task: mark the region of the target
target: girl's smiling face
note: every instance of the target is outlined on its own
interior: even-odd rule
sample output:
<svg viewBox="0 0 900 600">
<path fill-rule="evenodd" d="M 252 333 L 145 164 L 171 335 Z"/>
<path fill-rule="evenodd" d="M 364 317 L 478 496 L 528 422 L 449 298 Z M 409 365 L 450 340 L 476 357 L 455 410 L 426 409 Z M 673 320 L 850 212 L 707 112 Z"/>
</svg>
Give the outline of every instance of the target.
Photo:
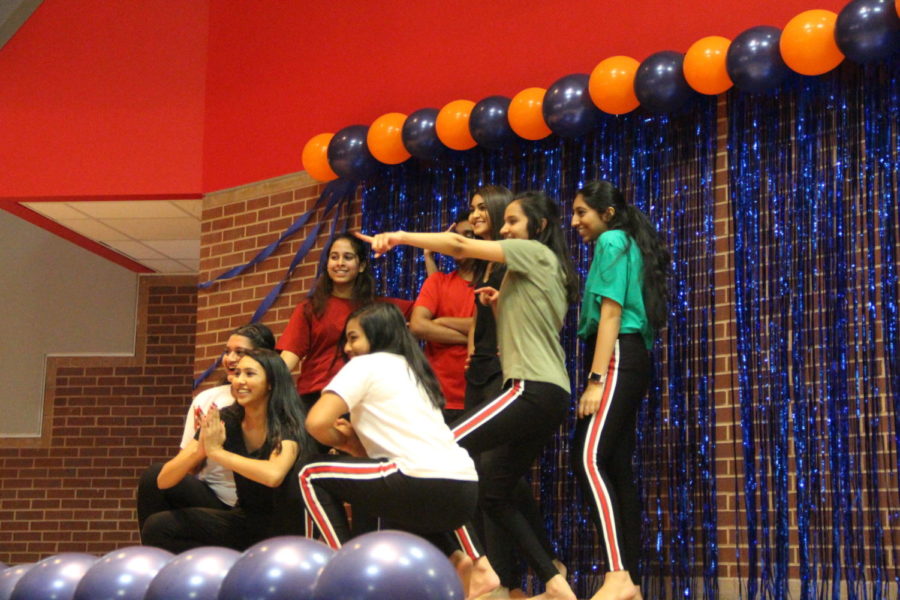
<svg viewBox="0 0 900 600">
<path fill-rule="evenodd" d="M 614 208 L 610 207 L 602 213 L 591 207 L 585 201 L 583 195 L 578 194 L 573 203 L 573 214 L 571 222 L 572 226 L 582 238 L 584 242 L 588 242 L 595 241 L 603 233 L 609 230 L 608 223 L 614 213 Z"/>
<path fill-rule="evenodd" d="M 345 239 L 339 239 L 334 241 L 329 252 L 327 264 L 327 269 L 328 275 L 334 284 L 352 284 L 355 280 L 361 270 L 360 260 L 350 242 Z"/>
<path fill-rule="evenodd" d="M 529 221 L 523 210 L 520 202 L 516 200 L 507 205 L 504 214 L 504 224 L 500 231 L 502 237 L 506 239 L 530 239 L 528 229 Z"/>
<path fill-rule="evenodd" d="M 237 364 L 232 381 L 232 393 L 238 403 L 245 407 L 252 404 L 267 401 L 269 392 L 271 388 L 267 381 L 266 373 L 262 366 L 256 360 L 249 356 L 244 356 Z"/>
</svg>

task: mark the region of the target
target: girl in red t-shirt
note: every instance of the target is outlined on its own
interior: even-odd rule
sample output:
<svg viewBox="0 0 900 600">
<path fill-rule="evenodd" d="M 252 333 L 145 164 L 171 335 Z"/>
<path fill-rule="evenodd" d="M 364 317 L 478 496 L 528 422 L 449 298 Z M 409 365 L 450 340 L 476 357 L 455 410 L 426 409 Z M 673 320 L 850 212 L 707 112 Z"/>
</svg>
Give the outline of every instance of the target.
<svg viewBox="0 0 900 600">
<path fill-rule="evenodd" d="M 276 346 L 290 371 L 300 364 L 300 375 L 297 380 L 297 390 L 307 410 L 318 400 L 322 390 L 344 364 L 345 360 L 337 346 L 348 316 L 355 309 L 379 299 L 395 304 L 408 319 L 414 302 L 405 299 L 375 297 L 374 280 L 369 268 L 369 246 L 347 232 L 336 236 L 325 250 L 327 257 L 326 268 L 319 276 L 309 296 L 296 307 Z"/>
</svg>

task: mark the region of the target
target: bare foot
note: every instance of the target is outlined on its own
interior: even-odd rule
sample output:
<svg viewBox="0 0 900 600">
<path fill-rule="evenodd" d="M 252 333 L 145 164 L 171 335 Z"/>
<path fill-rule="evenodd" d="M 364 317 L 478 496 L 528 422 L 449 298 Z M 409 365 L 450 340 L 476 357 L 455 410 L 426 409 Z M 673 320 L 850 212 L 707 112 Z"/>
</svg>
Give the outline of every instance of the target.
<svg viewBox="0 0 900 600">
<path fill-rule="evenodd" d="M 545 592 L 534 597 L 533 600 L 576 600 L 575 595 L 562 575 L 555 575 L 545 583 Z"/>
<path fill-rule="evenodd" d="M 628 571 L 613 571 L 606 574 L 603 584 L 590 600 L 637 600 L 641 597 L 640 590 L 633 582 Z"/>
<path fill-rule="evenodd" d="M 466 599 L 473 599 L 491 592 L 500 586 L 500 581 L 499 577 L 493 569 L 486 556 L 480 556 L 474 563 L 466 590 Z"/>
<path fill-rule="evenodd" d="M 468 589 L 474 565 L 472 559 L 466 554 L 458 550 L 452 553 L 449 558 L 454 567 L 461 582 L 464 591 Z"/>
</svg>

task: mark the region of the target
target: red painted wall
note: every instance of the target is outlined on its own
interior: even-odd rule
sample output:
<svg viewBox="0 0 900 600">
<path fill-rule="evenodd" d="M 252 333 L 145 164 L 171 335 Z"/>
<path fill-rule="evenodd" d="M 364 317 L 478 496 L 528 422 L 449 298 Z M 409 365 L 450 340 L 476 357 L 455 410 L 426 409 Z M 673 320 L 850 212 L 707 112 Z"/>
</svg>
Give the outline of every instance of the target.
<svg viewBox="0 0 900 600">
<path fill-rule="evenodd" d="M 493 93 L 511 95 L 528 86 L 546 87 L 563 74 L 589 71 L 603 58 L 622 53 L 641 59 L 658 50 L 685 51 L 696 38 L 716 34 L 731 37 L 752 26 L 766 24 L 781 27 L 795 14 L 814 7 L 839 11 L 845 0 L 699 1 L 636 0 L 632 2 L 508 0 L 345 1 L 340 3 L 226 0 L 111 2 L 104 0 L 47 0 L 0 54 L 0 197 L 137 195 L 209 192 L 301 170 L 300 150 L 311 135 L 357 123 L 367 124 L 386 111 L 407 112 L 459 98 L 478 100 Z"/>
<path fill-rule="evenodd" d="M 200 192 L 208 19 L 208 4 L 204 1 L 147 0 L 120 2 L 105 0 L 46 0 L 0 52 L 0 197 L 175 195 Z"/>
</svg>

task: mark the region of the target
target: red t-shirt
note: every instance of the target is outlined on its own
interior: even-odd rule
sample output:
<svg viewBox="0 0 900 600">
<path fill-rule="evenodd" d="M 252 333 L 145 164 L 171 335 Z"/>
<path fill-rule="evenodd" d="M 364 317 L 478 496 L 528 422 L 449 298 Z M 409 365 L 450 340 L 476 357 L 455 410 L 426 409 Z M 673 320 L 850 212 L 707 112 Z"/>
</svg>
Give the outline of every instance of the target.
<svg viewBox="0 0 900 600">
<path fill-rule="evenodd" d="M 276 345 L 276 350 L 281 351 L 286 350 L 295 354 L 302 360 L 301 374 L 297 381 L 297 393 L 304 394 L 321 391 L 346 362 L 338 344 L 348 317 L 359 305 L 350 300 L 332 296 L 327 299 L 323 314 L 319 318 L 314 315 L 309 300 L 304 300 L 295 308 L 287 325 Z M 376 301 L 387 301 L 397 306 L 408 320 L 412 310 L 412 301 L 395 298 L 376 298 Z"/>
<path fill-rule="evenodd" d="M 455 271 L 451 273 L 435 272 L 428 277 L 422 287 L 414 306 L 421 306 L 428 309 L 434 317 L 458 317 L 465 318 L 472 317 L 474 313 L 474 293 L 470 283 L 462 278 Z M 446 344 L 427 342 L 425 346 L 425 353 L 441 385 L 448 409 L 463 409 L 465 393 L 465 363 L 467 355 L 467 344 Z"/>
</svg>

